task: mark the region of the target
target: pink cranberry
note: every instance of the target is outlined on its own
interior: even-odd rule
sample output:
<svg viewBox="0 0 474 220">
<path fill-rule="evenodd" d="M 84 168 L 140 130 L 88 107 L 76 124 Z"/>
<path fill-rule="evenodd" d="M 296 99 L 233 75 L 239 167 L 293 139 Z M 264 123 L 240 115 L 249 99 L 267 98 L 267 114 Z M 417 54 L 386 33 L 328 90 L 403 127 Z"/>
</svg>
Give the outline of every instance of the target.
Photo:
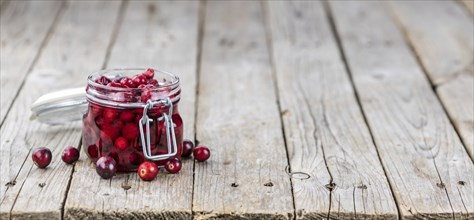
<svg viewBox="0 0 474 220">
<path fill-rule="evenodd" d="M 194 158 L 198 161 L 201 162 L 203 162 L 207 160 L 210 156 L 210 150 L 205 146 L 199 146 L 195 148 L 194 147 L 193 154 Z"/>
<path fill-rule="evenodd" d="M 129 144 L 127 139 L 123 137 L 119 137 L 115 140 L 114 145 L 115 147 L 120 150 L 124 150 L 128 148 Z"/>
<path fill-rule="evenodd" d="M 70 164 L 74 163 L 75 162 L 79 159 L 79 150 L 77 148 L 70 146 L 65 149 L 64 150 L 62 154 L 62 159 L 65 163 Z"/>
<path fill-rule="evenodd" d="M 121 113 L 120 116 L 120 120 L 124 122 L 128 122 L 132 121 L 135 117 L 135 114 L 131 111 L 125 111 Z"/>
<path fill-rule="evenodd" d="M 165 169 L 170 173 L 177 173 L 181 170 L 182 166 L 181 161 L 177 158 L 172 158 L 168 160 L 167 161 L 165 165 Z"/>
<path fill-rule="evenodd" d="M 100 176 L 105 179 L 108 179 L 115 175 L 115 174 L 117 170 L 117 166 L 116 162 L 112 157 L 108 156 L 104 156 L 98 159 L 96 163 L 96 171 L 99 175 Z"/>
<path fill-rule="evenodd" d="M 34 148 L 32 152 L 32 159 L 35 165 L 40 168 L 42 169 L 47 167 L 50 163 L 52 158 L 52 154 L 50 150 L 48 148 L 42 147 L 37 147 L 39 148 Z"/>
<path fill-rule="evenodd" d="M 119 114 L 116 110 L 108 108 L 106 108 L 103 113 L 103 115 L 104 121 L 109 123 L 112 122 L 118 118 Z"/>
<path fill-rule="evenodd" d="M 182 157 L 188 157 L 193 153 L 194 145 L 192 141 L 188 139 L 185 139 L 183 142 L 183 148 Z"/>
<path fill-rule="evenodd" d="M 132 140 L 138 137 L 139 135 L 139 129 L 137 125 L 133 123 L 127 123 L 122 129 L 122 135 L 126 138 L 130 140 Z"/>
</svg>

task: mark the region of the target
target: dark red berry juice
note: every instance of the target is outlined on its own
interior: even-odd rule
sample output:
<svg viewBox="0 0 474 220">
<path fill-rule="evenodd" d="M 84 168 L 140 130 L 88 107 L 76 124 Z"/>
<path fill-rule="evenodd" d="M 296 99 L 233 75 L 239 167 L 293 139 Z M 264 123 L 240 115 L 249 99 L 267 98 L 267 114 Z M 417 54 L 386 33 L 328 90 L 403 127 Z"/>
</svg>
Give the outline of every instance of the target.
<svg viewBox="0 0 474 220">
<path fill-rule="evenodd" d="M 174 157 L 180 157 L 182 153 L 183 131 L 183 122 L 178 110 L 178 104 L 180 96 L 179 78 L 169 73 L 156 71 L 152 69 L 119 69 L 117 70 L 103 70 L 89 76 L 87 91 L 88 109 L 83 118 L 83 148 L 86 154 L 94 161 L 103 156 L 111 156 L 117 163 L 117 171 L 122 172 L 136 171 L 139 165 L 146 160 L 143 152 L 139 126 L 143 126 L 139 122 L 143 115 L 143 108 L 148 100 L 157 101 L 169 98 L 173 105 L 172 119 L 178 149 Z M 147 115 L 151 119 L 149 132 L 150 136 L 151 155 L 161 155 L 169 153 L 165 122 L 162 116 L 169 113 L 169 108 L 163 104 L 159 104 L 148 110 Z M 158 166 L 164 166 L 166 160 L 154 161 Z"/>
</svg>

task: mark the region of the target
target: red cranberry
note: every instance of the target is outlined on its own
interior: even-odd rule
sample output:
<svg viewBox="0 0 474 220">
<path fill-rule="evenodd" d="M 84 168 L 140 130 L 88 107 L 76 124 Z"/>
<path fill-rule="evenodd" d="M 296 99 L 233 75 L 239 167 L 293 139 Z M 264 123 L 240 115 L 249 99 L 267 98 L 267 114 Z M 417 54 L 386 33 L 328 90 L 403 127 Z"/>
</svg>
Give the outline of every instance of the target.
<svg viewBox="0 0 474 220">
<path fill-rule="evenodd" d="M 95 122 L 98 128 L 101 128 L 102 126 L 105 122 L 103 117 L 102 116 L 98 116 L 95 118 Z"/>
<path fill-rule="evenodd" d="M 108 145 L 120 135 L 120 129 L 121 129 L 119 125 L 108 124 L 104 124 L 103 126 L 102 124 L 102 129 L 100 133 L 100 137 L 102 141 L 104 141 L 103 145 Z"/>
<path fill-rule="evenodd" d="M 194 157 L 197 161 L 202 162 L 206 161 L 210 156 L 210 150 L 205 146 L 197 146 L 193 151 L 193 155 Z"/>
<path fill-rule="evenodd" d="M 103 113 L 103 117 L 105 122 L 110 122 L 108 123 L 112 122 L 118 118 L 119 114 L 116 110 L 108 108 L 106 109 L 105 109 Z"/>
<path fill-rule="evenodd" d="M 183 142 L 183 148 L 182 157 L 188 157 L 193 153 L 194 145 L 192 141 L 188 139 L 185 139 Z"/>
<path fill-rule="evenodd" d="M 136 88 L 137 86 L 137 84 L 131 79 L 127 77 L 125 77 L 121 79 L 120 83 L 123 85 L 124 85 L 129 88 Z"/>
<path fill-rule="evenodd" d="M 116 162 L 112 157 L 108 156 L 104 156 L 98 159 L 96 163 L 96 171 L 99 175 L 100 176 L 105 179 L 108 179 L 115 175 L 117 169 L 116 165 L 117 166 Z"/>
<path fill-rule="evenodd" d="M 124 150 L 127 149 L 127 148 L 129 144 L 127 139 L 123 137 L 119 137 L 115 140 L 114 145 L 115 147 L 120 150 Z"/>
<path fill-rule="evenodd" d="M 90 157 L 94 159 L 98 158 L 99 154 L 99 152 L 98 148 L 96 144 L 95 144 L 88 146 L 87 151 Z"/>
<path fill-rule="evenodd" d="M 141 179 L 145 181 L 150 181 L 154 179 L 157 175 L 159 170 L 156 164 L 146 161 L 148 162 L 144 162 L 139 166 L 138 170 L 138 174 Z"/>
<path fill-rule="evenodd" d="M 101 76 L 95 80 L 95 82 L 102 85 L 106 85 L 111 82 L 111 80 L 104 76 Z"/>
<path fill-rule="evenodd" d="M 155 87 L 159 85 L 158 81 L 155 79 L 151 79 L 153 80 L 149 80 L 148 83 L 149 85 L 153 85 L 153 87 Z"/>
<path fill-rule="evenodd" d="M 143 74 L 142 72 L 142 76 L 143 76 L 148 79 L 152 79 L 154 76 L 154 69 L 150 68 L 148 68 Z"/>
<path fill-rule="evenodd" d="M 139 166 L 137 165 L 139 165 L 144 161 L 144 157 L 141 155 L 135 152 L 131 152 L 129 155 L 129 162 L 133 165 Z"/>
<path fill-rule="evenodd" d="M 131 111 L 125 111 L 121 113 L 120 116 L 120 120 L 124 122 L 128 122 L 132 121 L 135 117 L 135 114 Z"/>
<path fill-rule="evenodd" d="M 70 164 L 74 163 L 75 162 L 79 159 L 79 150 L 77 148 L 70 146 L 65 149 L 64 150 L 62 154 L 62 159 L 65 163 Z"/>
<path fill-rule="evenodd" d="M 141 96 L 141 98 L 140 96 L 142 102 L 147 102 L 148 99 L 149 101 L 152 97 L 152 94 L 150 90 L 146 89 L 147 90 L 143 90 Z"/>
<path fill-rule="evenodd" d="M 181 170 L 182 166 L 181 161 L 177 158 L 172 158 L 168 160 L 167 161 L 164 167 L 170 173 L 177 173 Z"/>
<path fill-rule="evenodd" d="M 133 82 L 139 86 L 140 85 L 145 84 L 147 83 L 147 79 L 143 76 L 137 75 L 133 77 L 132 80 Z"/>
<path fill-rule="evenodd" d="M 122 129 L 122 135 L 126 138 L 130 140 L 132 140 L 138 137 L 139 135 L 139 129 L 137 125 L 133 123 L 127 123 Z"/>
<path fill-rule="evenodd" d="M 48 148 L 42 147 L 37 148 L 33 149 L 32 154 L 32 159 L 35 165 L 40 168 L 42 169 L 47 167 L 50 163 L 52 158 L 52 154 L 50 150 Z"/>
<path fill-rule="evenodd" d="M 126 86 L 121 84 L 122 83 L 113 82 L 111 82 L 106 85 L 110 87 L 122 88 L 126 88 Z"/>
</svg>

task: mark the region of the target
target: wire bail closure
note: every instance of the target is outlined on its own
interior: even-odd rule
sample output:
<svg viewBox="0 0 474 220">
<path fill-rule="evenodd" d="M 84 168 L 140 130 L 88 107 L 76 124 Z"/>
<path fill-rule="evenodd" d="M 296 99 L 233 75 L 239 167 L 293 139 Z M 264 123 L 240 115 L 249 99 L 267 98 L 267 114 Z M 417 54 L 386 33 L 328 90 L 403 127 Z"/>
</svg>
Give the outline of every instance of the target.
<svg viewBox="0 0 474 220">
<path fill-rule="evenodd" d="M 142 146 L 144 156 L 148 159 L 155 161 L 164 160 L 172 157 L 177 154 L 177 146 L 175 134 L 174 129 L 174 124 L 171 117 L 173 113 L 173 105 L 170 98 L 168 98 L 153 102 L 149 99 L 143 109 L 143 115 L 139 122 L 139 127 Z M 164 120 L 167 140 L 167 154 L 156 155 L 152 155 L 151 151 L 150 130 L 150 122 L 154 121 L 148 117 L 147 112 L 149 109 L 158 104 L 162 104 L 166 107 L 170 107 L 169 108 L 168 114 L 164 112 L 158 120 Z M 144 131 L 144 124 L 146 128 L 146 131 Z"/>
</svg>

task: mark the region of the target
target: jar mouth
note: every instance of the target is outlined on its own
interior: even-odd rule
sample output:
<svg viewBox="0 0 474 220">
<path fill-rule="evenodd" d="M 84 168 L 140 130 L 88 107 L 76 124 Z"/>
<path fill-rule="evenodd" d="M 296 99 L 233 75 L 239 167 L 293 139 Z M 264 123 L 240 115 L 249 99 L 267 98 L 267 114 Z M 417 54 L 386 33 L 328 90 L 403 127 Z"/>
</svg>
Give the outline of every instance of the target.
<svg viewBox="0 0 474 220">
<path fill-rule="evenodd" d="M 112 80 L 116 78 L 126 77 L 130 77 L 137 74 L 144 72 L 148 69 L 146 68 L 115 68 L 111 69 L 107 69 L 101 70 L 94 72 L 88 76 L 88 85 L 99 89 L 103 89 L 116 92 L 137 91 L 141 91 L 141 88 L 129 88 L 113 87 L 100 84 L 94 81 L 101 76 L 105 76 Z M 155 73 L 155 77 L 159 83 L 159 86 L 148 89 L 152 91 L 172 90 L 179 86 L 179 77 L 169 72 L 161 70 L 154 69 Z"/>
<path fill-rule="evenodd" d="M 112 81 L 126 77 L 132 77 L 138 74 L 145 72 L 147 68 L 119 68 L 115 69 L 108 69 L 96 71 L 88 76 L 88 85 L 86 89 L 86 96 L 88 101 L 109 106 L 128 108 L 143 107 L 147 101 L 151 100 L 152 101 L 164 100 L 169 98 L 173 104 L 177 103 L 180 99 L 181 90 L 179 84 L 179 77 L 169 72 L 154 69 L 154 79 L 158 81 L 158 85 L 152 88 L 130 88 L 114 87 L 101 84 L 95 81 L 100 77 L 104 76 Z"/>
</svg>

